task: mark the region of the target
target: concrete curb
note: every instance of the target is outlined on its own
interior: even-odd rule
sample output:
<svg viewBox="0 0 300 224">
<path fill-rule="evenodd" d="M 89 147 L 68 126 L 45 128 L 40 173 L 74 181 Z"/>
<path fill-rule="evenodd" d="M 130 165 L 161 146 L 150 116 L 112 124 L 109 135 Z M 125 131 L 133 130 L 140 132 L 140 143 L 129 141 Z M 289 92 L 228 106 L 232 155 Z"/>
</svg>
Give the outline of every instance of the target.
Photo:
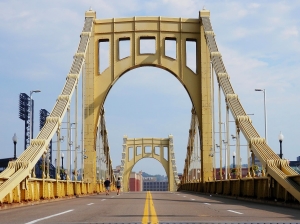
<svg viewBox="0 0 300 224">
<path fill-rule="evenodd" d="M 228 199 L 246 201 L 255 203 L 266 204 L 276 206 L 285 207 L 289 208 L 300 209 L 300 203 L 298 204 L 294 204 L 282 202 L 267 200 L 256 199 L 240 197 L 223 195 L 216 194 L 212 194 L 200 192 L 191 191 L 181 190 L 177 192 L 185 192 L 189 193 L 205 195 L 207 196 L 211 195 L 214 197 L 226 198 Z"/>
<path fill-rule="evenodd" d="M 96 193 L 80 195 L 67 196 L 60 198 L 46 199 L 42 199 L 38 201 L 25 201 L 18 203 L 10 203 L 12 204 L 4 203 L 0 204 L 0 211 L 3 210 L 17 208 L 25 206 L 29 206 L 38 205 L 40 204 L 58 202 L 64 200 L 68 200 L 82 197 L 86 197 L 94 195 L 99 195 L 103 194 L 103 196 L 105 192 L 100 192 L 102 193 Z"/>
</svg>

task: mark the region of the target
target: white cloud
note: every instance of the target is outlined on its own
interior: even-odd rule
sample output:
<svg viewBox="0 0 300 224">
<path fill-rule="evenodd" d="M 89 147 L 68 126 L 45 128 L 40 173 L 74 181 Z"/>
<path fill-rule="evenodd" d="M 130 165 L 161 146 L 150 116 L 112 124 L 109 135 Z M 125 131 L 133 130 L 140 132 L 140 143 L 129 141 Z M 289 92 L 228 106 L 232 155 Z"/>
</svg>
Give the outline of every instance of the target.
<svg viewBox="0 0 300 224">
<path fill-rule="evenodd" d="M 260 5 L 262 4 L 255 3 L 251 3 L 250 5 L 249 3 L 249 8 L 252 9 L 256 9 L 262 6 Z"/>
<path fill-rule="evenodd" d="M 282 33 L 282 37 L 285 39 L 289 39 L 295 37 L 295 38 L 299 38 L 299 28 L 295 27 L 297 26 L 292 26 L 290 27 L 289 27 L 283 30 Z"/>
</svg>

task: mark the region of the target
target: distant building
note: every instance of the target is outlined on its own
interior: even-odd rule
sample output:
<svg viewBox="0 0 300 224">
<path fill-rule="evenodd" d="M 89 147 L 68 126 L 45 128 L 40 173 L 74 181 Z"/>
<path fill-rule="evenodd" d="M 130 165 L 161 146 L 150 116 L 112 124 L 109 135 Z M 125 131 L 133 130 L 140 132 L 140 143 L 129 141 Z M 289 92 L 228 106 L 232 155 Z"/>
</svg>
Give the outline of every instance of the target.
<svg viewBox="0 0 300 224">
<path fill-rule="evenodd" d="M 178 177 L 180 181 L 182 178 L 182 173 L 178 173 Z"/>
<path fill-rule="evenodd" d="M 294 170 L 300 174 L 300 156 L 298 156 L 297 159 L 297 161 L 289 161 L 289 166 L 294 169 Z"/>
<path fill-rule="evenodd" d="M 142 171 L 141 171 L 137 173 L 135 172 L 131 172 L 130 176 L 129 185 L 129 191 L 142 191 L 143 189 L 143 184 Z"/>
<path fill-rule="evenodd" d="M 118 167 L 117 165 L 115 169 L 113 169 L 113 170 L 115 177 L 118 178 L 120 174 L 121 167 L 119 164 Z"/>
<path fill-rule="evenodd" d="M 155 177 L 143 177 L 143 191 L 168 191 L 168 181 L 157 181 L 157 178 Z"/>
<path fill-rule="evenodd" d="M 13 158 L 2 158 L 4 159 L 0 159 L 0 173 L 7 168 L 9 161 L 13 161 L 15 159 Z"/>
</svg>

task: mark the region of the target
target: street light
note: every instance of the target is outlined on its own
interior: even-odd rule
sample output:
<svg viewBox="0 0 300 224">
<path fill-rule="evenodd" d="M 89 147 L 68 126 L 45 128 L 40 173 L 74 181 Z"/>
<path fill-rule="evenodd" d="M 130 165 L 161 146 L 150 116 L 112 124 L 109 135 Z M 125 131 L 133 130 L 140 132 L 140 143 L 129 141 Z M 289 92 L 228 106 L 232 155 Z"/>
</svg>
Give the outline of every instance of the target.
<svg viewBox="0 0 300 224">
<path fill-rule="evenodd" d="M 68 153 L 71 153 L 67 156 L 70 156 L 70 167 L 68 167 L 69 171 L 69 175 L 71 178 L 72 181 L 72 155 L 73 147 L 72 132 L 72 125 L 74 125 L 77 123 L 70 123 L 70 137 L 69 142 L 70 140 L 69 144 L 70 148 L 70 152 Z M 74 160 L 74 165 L 76 168 L 75 162 Z M 75 155 L 75 159 L 77 156 L 78 155 Z"/>
<path fill-rule="evenodd" d="M 235 168 L 235 160 L 236 152 L 234 150 L 233 155 L 233 168 Z"/>
<path fill-rule="evenodd" d="M 46 157 L 46 162 L 47 166 L 46 164 L 47 170 L 47 175 L 46 173 L 47 178 L 50 178 L 49 174 L 50 176 L 50 152 L 47 152 Z"/>
<path fill-rule="evenodd" d="M 64 174 L 63 169 L 64 171 L 63 165 L 64 153 L 61 153 L 62 163 L 62 168 L 61 177 L 63 180 Z"/>
<path fill-rule="evenodd" d="M 14 159 L 16 159 L 16 151 L 17 137 L 15 132 L 14 135 L 12 138 L 14 145 Z"/>
<path fill-rule="evenodd" d="M 264 113 L 265 127 L 265 138 L 267 144 L 267 117 L 266 102 L 266 90 L 264 89 L 255 89 L 255 91 L 262 91 L 264 94 Z"/>
<path fill-rule="evenodd" d="M 281 131 L 278 137 L 280 144 L 280 155 L 279 153 L 281 160 L 283 155 L 282 152 L 282 142 L 284 138 L 283 133 L 282 135 Z"/>
<path fill-rule="evenodd" d="M 198 168 L 197 173 L 197 179 L 200 179 L 200 170 Z"/>
<path fill-rule="evenodd" d="M 32 139 L 33 131 L 33 124 L 32 126 L 33 120 L 33 109 L 32 98 L 32 94 L 34 93 L 38 93 L 42 91 L 39 90 L 31 90 L 30 93 L 30 136 L 29 134 L 30 138 L 29 137 L 30 141 Z"/>
</svg>

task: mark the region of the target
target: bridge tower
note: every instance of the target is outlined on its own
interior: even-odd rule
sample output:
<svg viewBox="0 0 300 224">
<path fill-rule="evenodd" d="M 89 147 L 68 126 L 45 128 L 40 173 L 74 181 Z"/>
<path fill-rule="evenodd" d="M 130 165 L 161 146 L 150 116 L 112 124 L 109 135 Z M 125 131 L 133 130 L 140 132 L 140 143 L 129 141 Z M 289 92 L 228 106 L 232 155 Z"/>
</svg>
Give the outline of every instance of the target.
<svg viewBox="0 0 300 224">
<path fill-rule="evenodd" d="M 126 136 L 123 137 L 123 147 L 120 176 L 121 176 L 123 184 L 122 185 L 125 192 L 129 191 L 129 182 L 130 174 L 135 164 L 139 161 L 144 158 L 151 158 L 155 159 L 161 163 L 165 171 L 168 178 L 169 183 L 168 188 L 169 191 L 176 191 L 179 182 L 175 160 L 175 155 L 173 149 L 173 136 L 169 134 L 169 138 L 129 138 Z"/>
<path fill-rule="evenodd" d="M 86 16 L 93 17 L 93 27 L 91 32 L 89 45 L 85 59 L 85 71 L 83 75 L 84 83 L 84 149 L 88 159 L 86 159 L 84 165 L 85 181 L 95 182 L 96 164 L 95 158 L 96 154 L 95 149 L 97 128 L 98 120 L 106 98 L 110 90 L 119 78 L 130 70 L 144 66 L 152 66 L 166 70 L 176 77 L 184 87 L 189 95 L 200 125 L 201 153 L 202 162 L 201 169 L 202 182 L 208 181 L 211 176 L 212 178 L 213 168 L 212 159 L 209 155 L 212 144 L 212 117 L 211 82 L 210 55 L 206 41 L 203 26 L 199 18 L 194 19 L 155 17 L 134 17 L 130 18 L 96 19 L 96 12 L 92 11 L 87 11 Z M 107 42 L 109 45 L 109 66 L 104 71 L 100 72 L 100 61 L 105 59 L 99 57 L 99 47 L 101 42 Z M 187 42 L 192 41 L 196 43 L 196 70 L 195 72 L 187 66 Z M 151 54 L 145 54 L 140 52 L 141 46 L 141 40 L 146 39 L 155 39 L 155 53 Z M 119 59 L 120 43 L 125 39 L 130 41 L 130 55 L 125 58 Z M 166 55 L 166 47 L 165 42 L 170 39 L 176 41 L 176 58 L 171 58 Z M 201 14 L 207 14 L 209 17 L 209 11 L 201 11 Z"/>
</svg>

